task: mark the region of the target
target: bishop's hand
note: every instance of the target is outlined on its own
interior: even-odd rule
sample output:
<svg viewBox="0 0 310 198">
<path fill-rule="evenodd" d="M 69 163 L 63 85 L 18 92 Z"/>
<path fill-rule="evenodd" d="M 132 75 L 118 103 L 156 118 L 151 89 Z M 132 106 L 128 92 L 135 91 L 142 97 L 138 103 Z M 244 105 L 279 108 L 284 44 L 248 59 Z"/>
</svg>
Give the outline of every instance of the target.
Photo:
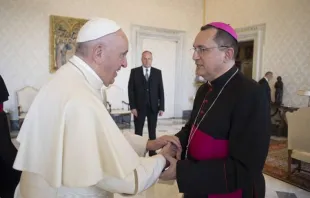
<svg viewBox="0 0 310 198">
<path fill-rule="evenodd" d="M 161 154 L 166 158 L 168 157 L 166 156 L 174 157 L 176 156 L 177 150 L 176 146 L 175 146 L 169 142 L 170 143 L 166 143 L 168 144 L 164 146 L 159 153 L 160 154 Z"/>
<path fill-rule="evenodd" d="M 176 158 L 176 160 L 180 160 L 181 156 L 181 152 L 183 151 L 178 148 L 173 144 L 169 142 L 166 146 L 162 148 L 159 154 L 162 154 L 166 159 L 166 164 L 165 168 L 169 167 L 170 165 L 170 161 L 168 159 L 172 158 Z"/>
</svg>

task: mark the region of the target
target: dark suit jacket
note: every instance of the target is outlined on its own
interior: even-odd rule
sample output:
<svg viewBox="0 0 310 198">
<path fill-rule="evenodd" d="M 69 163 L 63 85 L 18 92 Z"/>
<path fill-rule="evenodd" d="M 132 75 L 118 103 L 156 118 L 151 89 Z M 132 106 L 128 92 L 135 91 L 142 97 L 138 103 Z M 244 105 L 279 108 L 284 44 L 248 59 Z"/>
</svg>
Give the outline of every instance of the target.
<svg viewBox="0 0 310 198">
<path fill-rule="evenodd" d="M 264 78 L 262 78 L 258 83 L 262 86 L 265 91 L 267 95 L 267 99 L 268 99 L 270 103 L 271 101 L 271 90 L 267 80 Z"/>
<path fill-rule="evenodd" d="M 128 86 L 128 92 L 130 108 L 132 109 L 143 110 L 146 108 L 146 96 L 147 82 L 144 75 L 142 65 L 141 67 L 133 68 L 131 71 Z M 157 113 L 160 110 L 164 111 L 165 109 L 164 94 L 163 82 L 162 77 L 161 70 L 151 67 L 149 79 L 150 87 L 150 104 L 153 111 Z"/>
</svg>

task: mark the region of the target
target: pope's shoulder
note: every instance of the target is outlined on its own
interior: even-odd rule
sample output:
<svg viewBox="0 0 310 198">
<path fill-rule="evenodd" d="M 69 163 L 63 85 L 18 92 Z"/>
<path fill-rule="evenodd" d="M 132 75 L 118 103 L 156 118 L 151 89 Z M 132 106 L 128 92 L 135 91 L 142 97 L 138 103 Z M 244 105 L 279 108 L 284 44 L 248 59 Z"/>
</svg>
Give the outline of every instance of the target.
<svg viewBox="0 0 310 198">
<path fill-rule="evenodd" d="M 65 65 L 57 71 L 51 80 L 42 88 L 42 92 L 50 93 L 47 95 L 55 101 L 60 100 L 63 102 L 66 101 L 74 101 L 74 103 L 83 103 L 84 105 L 96 99 L 92 90 L 89 86 L 84 76 L 77 72 L 71 67 L 67 65 Z"/>
</svg>

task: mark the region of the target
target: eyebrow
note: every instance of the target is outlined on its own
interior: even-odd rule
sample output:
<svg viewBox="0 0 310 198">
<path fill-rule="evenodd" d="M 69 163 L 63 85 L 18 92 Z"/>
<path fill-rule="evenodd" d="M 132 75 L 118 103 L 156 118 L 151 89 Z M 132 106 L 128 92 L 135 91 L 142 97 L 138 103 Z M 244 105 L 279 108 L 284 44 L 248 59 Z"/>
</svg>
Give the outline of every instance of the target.
<svg viewBox="0 0 310 198">
<path fill-rule="evenodd" d="M 206 46 L 202 45 L 198 45 L 198 46 L 195 47 L 198 48 L 196 47 L 200 48 L 208 48 Z M 195 48 L 194 44 L 193 47 Z"/>
</svg>

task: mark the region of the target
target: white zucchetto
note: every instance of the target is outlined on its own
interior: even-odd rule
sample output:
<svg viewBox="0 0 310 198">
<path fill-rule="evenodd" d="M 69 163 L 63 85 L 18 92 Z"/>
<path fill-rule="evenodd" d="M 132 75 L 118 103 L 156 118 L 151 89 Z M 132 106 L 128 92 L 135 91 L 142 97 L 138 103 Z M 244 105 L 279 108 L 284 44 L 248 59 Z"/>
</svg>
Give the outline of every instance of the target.
<svg viewBox="0 0 310 198">
<path fill-rule="evenodd" d="M 81 28 L 78 34 L 76 41 L 77 43 L 90 41 L 95 40 L 102 37 L 115 32 L 121 29 L 119 25 L 116 22 L 109 19 L 103 18 L 93 18 L 95 19 L 91 19 L 84 24 Z"/>
</svg>

